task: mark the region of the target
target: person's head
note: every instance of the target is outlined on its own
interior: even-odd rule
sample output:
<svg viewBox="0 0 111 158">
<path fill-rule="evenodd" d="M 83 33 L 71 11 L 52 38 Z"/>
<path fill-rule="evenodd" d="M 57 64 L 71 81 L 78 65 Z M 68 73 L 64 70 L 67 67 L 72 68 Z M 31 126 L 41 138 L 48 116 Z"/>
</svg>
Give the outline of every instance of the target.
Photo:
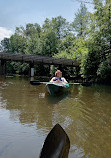
<svg viewBox="0 0 111 158">
<path fill-rule="evenodd" d="M 58 77 L 62 77 L 62 72 L 59 70 L 58 69 L 55 73 L 55 76 Z"/>
</svg>

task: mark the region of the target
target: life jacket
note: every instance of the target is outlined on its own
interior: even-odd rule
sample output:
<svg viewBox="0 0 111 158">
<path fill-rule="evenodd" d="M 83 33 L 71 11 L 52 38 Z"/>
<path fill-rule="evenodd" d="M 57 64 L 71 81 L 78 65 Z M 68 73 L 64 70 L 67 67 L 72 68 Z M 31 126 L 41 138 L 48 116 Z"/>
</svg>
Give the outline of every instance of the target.
<svg viewBox="0 0 111 158">
<path fill-rule="evenodd" d="M 58 81 L 56 80 L 63 81 L 61 77 L 56 77 L 52 80 L 54 81 Z"/>
</svg>

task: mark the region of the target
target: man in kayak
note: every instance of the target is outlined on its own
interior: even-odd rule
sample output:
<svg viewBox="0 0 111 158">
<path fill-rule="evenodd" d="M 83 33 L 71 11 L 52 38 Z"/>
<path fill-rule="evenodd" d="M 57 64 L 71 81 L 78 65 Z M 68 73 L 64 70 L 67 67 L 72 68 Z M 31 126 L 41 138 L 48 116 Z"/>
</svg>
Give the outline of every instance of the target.
<svg viewBox="0 0 111 158">
<path fill-rule="evenodd" d="M 55 77 L 53 77 L 50 81 L 50 82 L 59 83 L 63 83 L 61 82 L 68 83 L 64 77 L 62 77 L 62 72 L 59 70 L 58 69 L 55 73 Z"/>
</svg>

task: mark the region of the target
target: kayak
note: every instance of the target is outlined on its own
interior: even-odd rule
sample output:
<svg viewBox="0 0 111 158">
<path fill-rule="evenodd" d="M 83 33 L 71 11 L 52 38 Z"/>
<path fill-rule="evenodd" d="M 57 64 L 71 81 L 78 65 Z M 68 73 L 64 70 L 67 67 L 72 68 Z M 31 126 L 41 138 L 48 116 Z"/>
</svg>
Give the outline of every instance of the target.
<svg viewBox="0 0 111 158">
<path fill-rule="evenodd" d="M 46 138 L 44 142 L 43 147 L 41 151 L 40 156 L 39 158 L 68 158 L 70 146 L 70 140 L 68 136 L 62 127 L 58 124 L 56 124 L 49 133 Z"/>
<path fill-rule="evenodd" d="M 47 91 L 48 91 L 50 95 L 56 95 L 66 92 L 69 87 L 69 84 L 67 83 L 63 83 L 65 82 L 60 83 L 48 82 L 46 85 Z"/>
</svg>

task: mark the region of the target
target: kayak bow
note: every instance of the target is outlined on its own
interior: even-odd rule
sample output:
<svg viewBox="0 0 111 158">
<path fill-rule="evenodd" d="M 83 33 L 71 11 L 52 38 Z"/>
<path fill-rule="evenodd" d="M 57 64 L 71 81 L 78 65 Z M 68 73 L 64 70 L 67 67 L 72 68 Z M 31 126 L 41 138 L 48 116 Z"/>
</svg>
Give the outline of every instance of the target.
<svg viewBox="0 0 111 158">
<path fill-rule="evenodd" d="M 40 158 L 68 158 L 69 151 L 70 147 L 70 141 L 68 136 L 62 127 L 58 124 L 56 124 L 50 132 L 46 138 L 41 152 L 40 154 Z"/>
<path fill-rule="evenodd" d="M 64 92 L 69 88 L 69 84 L 67 83 L 62 83 L 64 82 L 60 83 L 48 82 L 46 85 L 47 91 L 48 91 L 50 95 L 57 95 Z"/>
</svg>

